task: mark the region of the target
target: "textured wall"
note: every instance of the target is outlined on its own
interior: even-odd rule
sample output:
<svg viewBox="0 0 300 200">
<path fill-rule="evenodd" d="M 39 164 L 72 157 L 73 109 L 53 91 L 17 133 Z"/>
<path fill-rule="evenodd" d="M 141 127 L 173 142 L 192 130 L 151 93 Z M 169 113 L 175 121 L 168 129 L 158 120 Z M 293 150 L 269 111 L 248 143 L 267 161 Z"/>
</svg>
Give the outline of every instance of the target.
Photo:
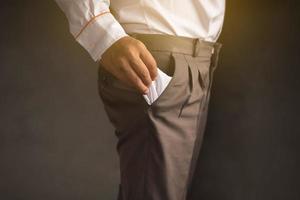
<svg viewBox="0 0 300 200">
<path fill-rule="evenodd" d="M 204 146 L 200 159 L 196 178 L 194 185 L 193 199 L 226 200 L 300 200 L 300 148 L 299 144 L 300 138 L 300 104 L 300 45 L 299 35 L 300 31 L 300 6 L 299 1 L 268 1 L 264 0 L 240 1 L 227 1 L 226 20 L 221 40 L 224 45 L 219 67 L 216 72 L 207 131 L 205 138 Z"/>
<path fill-rule="evenodd" d="M 81 46 L 75 42 L 68 30 L 68 24 L 63 14 L 53 1 L 28 0 L 24 1 L 10 0 L 1 3 L 0 12 L 1 33 L 0 38 L 0 199 L 9 200 L 62 200 L 71 199 L 98 200 L 115 199 L 119 178 L 117 153 L 115 149 L 116 139 L 97 93 L 97 66 Z M 224 45 L 222 50 L 220 63 L 215 73 L 207 130 L 192 190 L 193 200 L 205 199 L 210 200 L 300 200 L 300 164 L 299 151 L 300 131 L 299 124 L 300 100 L 299 19 L 300 6 L 297 0 L 260 0 L 244 1 L 232 0 L 227 2 L 226 19 L 220 40 Z"/>
<path fill-rule="evenodd" d="M 1 5 L 0 18 L 1 26 L 5 28 L 1 30 L 1 51 L 0 86 L 1 90 L 0 105 L 0 200 L 51 200 L 82 199 L 86 200 L 107 199 L 114 199 L 117 191 L 118 177 L 118 159 L 115 150 L 115 138 L 108 120 L 103 111 L 102 105 L 97 93 L 97 65 L 91 60 L 86 52 L 75 41 L 69 32 L 67 22 L 63 14 L 53 1 L 7 1 Z"/>
</svg>

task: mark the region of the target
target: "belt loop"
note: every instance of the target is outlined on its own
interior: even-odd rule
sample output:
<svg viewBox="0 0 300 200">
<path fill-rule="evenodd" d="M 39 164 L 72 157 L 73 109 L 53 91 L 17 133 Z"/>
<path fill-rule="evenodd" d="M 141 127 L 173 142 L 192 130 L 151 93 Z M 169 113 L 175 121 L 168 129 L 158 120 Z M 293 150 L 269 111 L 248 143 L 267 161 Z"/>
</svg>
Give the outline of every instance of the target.
<svg viewBox="0 0 300 200">
<path fill-rule="evenodd" d="M 198 45 L 199 39 L 197 38 L 198 39 L 194 39 L 193 48 L 193 57 L 197 56 L 198 51 L 197 47 L 198 49 Z"/>
<path fill-rule="evenodd" d="M 202 38 L 196 38 L 195 41 L 194 47 L 194 51 L 193 56 L 198 56 L 199 54 L 199 49 L 202 44 L 200 43 L 203 43 L 205 40 Z"/>
</svg>

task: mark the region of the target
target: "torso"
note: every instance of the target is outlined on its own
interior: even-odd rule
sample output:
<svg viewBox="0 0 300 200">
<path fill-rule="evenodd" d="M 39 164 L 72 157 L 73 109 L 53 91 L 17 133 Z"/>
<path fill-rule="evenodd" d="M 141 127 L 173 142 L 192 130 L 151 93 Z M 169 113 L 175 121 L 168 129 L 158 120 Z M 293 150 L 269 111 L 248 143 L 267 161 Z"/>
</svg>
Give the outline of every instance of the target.
<svg viewBox="0 0 300 200">
<path fill-rule="evenodd" d="M 112 13 L 122 26 L 127 33 L 137 32 L 140 33 L 159 33 L 198 38 L 202 38 L 208 41 L 216 41 L 218 38 L 222 28 L 225 10 L 225 0 L 149 0 L 110 0 L 111 4 L 110 9 Z"/>
</svg>

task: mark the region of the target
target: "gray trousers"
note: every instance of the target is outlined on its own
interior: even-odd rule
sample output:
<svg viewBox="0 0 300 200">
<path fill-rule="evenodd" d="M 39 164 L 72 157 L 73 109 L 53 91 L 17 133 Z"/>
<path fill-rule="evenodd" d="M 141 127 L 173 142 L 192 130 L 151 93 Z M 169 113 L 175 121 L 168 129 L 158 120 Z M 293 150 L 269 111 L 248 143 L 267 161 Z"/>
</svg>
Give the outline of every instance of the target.
<svg viewBox="0 0 300 200">
<path fill-rule="evenodd" d="M 149 106 L 141 94 L 133 87 L 125 85 L 106 70 L 100 64 L 98 76 L 99 93 L 109 120 L 115 128 L 115 134 L 118 138 L 117 149 L 120 160 L 120 170 L 121 180 L 118 197 L 119 200 L 186 200 L 191 183 L 200 149 L 205 128 L 214 69 L 217 67 L 219 51 L 221 47 L 221 43 L 214 43 L 186 37 L 158 34 L 143 34 L 135 33 L 130 35 L 143 42 L 156 60 L 158 67 L 172 78 L 163 93 Z"/>
</svg>

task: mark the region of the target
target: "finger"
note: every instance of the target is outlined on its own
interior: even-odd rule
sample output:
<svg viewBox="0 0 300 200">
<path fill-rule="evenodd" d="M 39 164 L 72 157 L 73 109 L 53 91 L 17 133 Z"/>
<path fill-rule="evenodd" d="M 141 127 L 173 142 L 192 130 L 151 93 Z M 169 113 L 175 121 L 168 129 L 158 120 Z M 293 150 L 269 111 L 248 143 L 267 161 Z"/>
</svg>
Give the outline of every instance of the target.
<svg viewBox="0 0 300 200">
<path fill-rule="evenodd" d="M 149 72 L 152 80 L 154 80 L 156 77 L 158 72 L 157 71 L 157 64 L 154 58 L 150 52 L 149 53 L 148 49 L 146 49 L 140 53 L 140 57 L 141 59 L 148 69 Z"/>
<path fill-rule="evenodd" d="M 122 68 L 122 72 L 120 73 L 124 73 L 126 77 L 126 79 L 128 79 L 130 84 L 131 84 L 138 90 L 142 93 L 146 93 L 148 90 L 148 88 L 139 77 L 136 73 L 131 67 L 131 66 L 128 62 L 124 62 Z"/>
<path fill-rule="evenodd" d="M 148 69 L 144 63 L 140 58 L 140 57 L 135 58 L 137 59 L 132 59 L 131 58 L 130 63 L 132 67 L 136 73 L 140 78 L 146 86 L 150 86 L 151 82 L 152 84 L 152 78 L 151 80 L 150 74 Z"/>
</svg>

